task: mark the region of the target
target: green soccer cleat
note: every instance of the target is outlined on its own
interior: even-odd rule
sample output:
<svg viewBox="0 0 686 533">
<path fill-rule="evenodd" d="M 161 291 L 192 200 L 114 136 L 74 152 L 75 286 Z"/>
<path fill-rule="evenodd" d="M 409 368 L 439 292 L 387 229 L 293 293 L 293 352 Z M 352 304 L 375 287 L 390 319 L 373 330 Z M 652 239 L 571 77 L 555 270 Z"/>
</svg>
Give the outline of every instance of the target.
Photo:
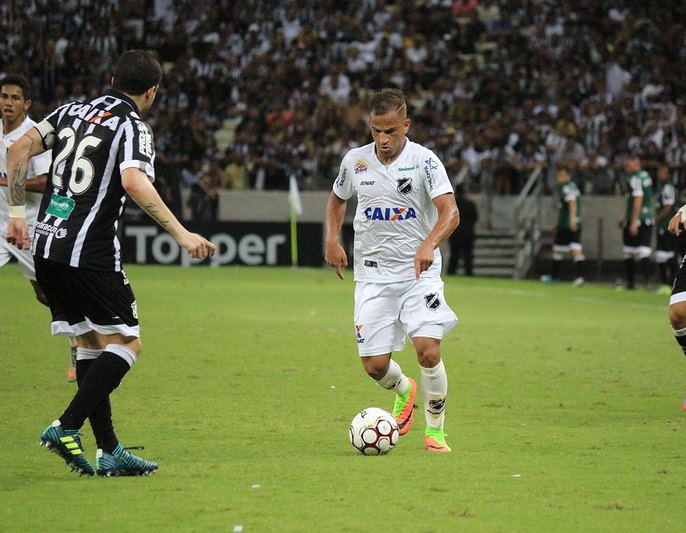
<svg viewBox="0 0 686 533">
<path fill-rule="evenodd" d="M 158 464 L 138 457 L 129 452 L 128 449 L 142 449 L 142 447 L 137 447 L 125 448 L 119 443 L 111 454 L 98 449 L 96 453 L 96 471 L 99 476 L 138 476 L 147 475 L 154 472 L 158 469 Z"/>
<path fill-rule="evenodd" d="M 412 425 L 413 421 L 413 416 L 414 402 L 417 391 L 417 387 L 416 383 L 412 378 L 408 378 L 409 384 L 407 391 L 403 395 L 396 394 L 396 397 L 392 414 L 395 419 L 398 426 L 399 434 L 403 435 L 407 433 Z"/>
<path fill-rule="evenodd" d="M 92 466 L 84 456 L 78 430 L 64 430 L 61 426 L 59 420 L 56 420 L 42 433 L 40 445 L 45 447 L 63 458 L 71 470 L 83 475 L 93 476 L 94 470 Z"/>
<path fill-rule="evenodd" d="M 451 451 L 451 449 L 447 444 L 445 440 L 447 436 L 442 428 L 435 428 L 427 427 L 425 434 L 425 445 L 427 450 L 433 452 L 445 453 Z"/>
</svg>

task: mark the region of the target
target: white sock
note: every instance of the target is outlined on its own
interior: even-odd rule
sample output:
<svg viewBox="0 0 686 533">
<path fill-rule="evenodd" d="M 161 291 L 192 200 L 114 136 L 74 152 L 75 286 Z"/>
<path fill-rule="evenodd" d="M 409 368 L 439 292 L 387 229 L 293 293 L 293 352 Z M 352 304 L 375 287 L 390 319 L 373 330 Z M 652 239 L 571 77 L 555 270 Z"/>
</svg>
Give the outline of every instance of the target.
<svg viewBox="0 0 686 533">
<path fill-rule="evenodd" d="M 102 353 L 102 349 L 89 349 L 78 347 L 77 350 L 77 360 L 92 360 L 96 359 Z"/>
<path fill-rule="evenodd" d="M 384 377 L 377 381 L 378 385 L 382 387 L 393 391 L 397 394 L 404 394 L 409 386 L 409 380 L 403 373 L 401 367 L 391 358 L 388 371 Z"/>
<path fill-rule="evenodd" d="M 439 428 L 443 427 L 445 412 L 445 405 L 448 387 L 447 376 L 442 359 L 435 367 L 431 368 L 420 367 L 421 375 L 421 388 L 423 392 L 426 423 L 428 427 Z"/>
</svg>

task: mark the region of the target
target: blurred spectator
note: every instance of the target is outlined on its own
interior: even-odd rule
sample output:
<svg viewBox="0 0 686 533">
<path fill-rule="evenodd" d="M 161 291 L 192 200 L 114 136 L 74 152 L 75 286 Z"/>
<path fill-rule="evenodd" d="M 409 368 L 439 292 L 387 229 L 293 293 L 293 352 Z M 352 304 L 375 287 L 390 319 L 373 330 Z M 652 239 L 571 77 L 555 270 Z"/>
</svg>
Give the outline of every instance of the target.
<svg viewBox="0 0 686 533">
<path fill-rule="evenodd" d="M 246 162 L 244 154 L 238 150 L 229 150 L 227 153 L 227 164 L 224 170 L 224 180 L 222 184 L 222 188 L 227 189 L 245 189 L 248 187 L 249 173 L 249 168 Z"/>
<path fill-rule="evenodd" d="M 455 197 L 460 215 L 460 223 L 458 227 L 449 237 L 450 253 L 447 269 L 447 274 L 451 275 L 455 275 L 458 273 L 460 257 L 464 263 L 464 274 L 467 276 L 474 276 L 473 264 L 475 237 L 475 228 L 479 218 L 478 209 L 475 203 L 467 196 L 464 184 L 457 184 L 455 187 Z"/>
<path fill-rule="evenodd" d="M 217 220 L 218 210 L 218 190 L 221 186 L 221 173 L 217 172 L 216 163 L 212 163 L 205 166 L 197 183 L 192 185 L 188 202 L 193 220 L 207 222 Z"/>
<path fill-rule="evenodd" d="M 37 88 L 33 110 L 34 118 L 71 98 L 83 98 L 109 85 L 111 56 L 134 46 L 157 50 L 166 72 L 149 121 L 155 125 L 158 157 L 172 175 L 190 167 L 191 159 L 208 160 L 225 151 L 226 143 L 241 151 L 248 167 L 266 176 L 265 156 L 277 153 L 288 173 L 306 169 L 305 187 L 327 189 L 338 168 L 338 150 L 367 142 L 368 135 L 363 110 L 366 94 L 362 87 L 397 86 L 405 91 L 418 126 L 412 139 L 428 145 L 447 131 L 455 131 L 455 147 L 448 147 L 448 136 L 437 141 L 458 165 L 469 165 L 475 176 L 469 188 L 486 192 L 516 191 L 527 166 L 518 161 L 530 142 L 536 155 L 545 143 L 551 184 L 563 132 L 556 130 L 559 122 L 576 129 L 576 140 L 586 152 L 595 151 L 597 161 L 607 160 L 607 172 L 615 170 L 628 150 L 668 164 L 679 193 L 685 191 L 686 71 L 686 4 L 676 0 L 649 3 L 600 0 L 593 2 L 509 2 L 462 0 L 334 2 L 330 0 L 274 3 L 266 0 L 251 0 L 249 10 L 240 2 L 174 0 L 170 2 L 57 2 L 18 0 L 0 8 L 0 72 L 24 72 Z M 224 145 L 215 146 L 215 131 L 227 130 Z M 267 116 L 287 110 L 294 114 L 291 120 Z M 505 133 L 491 134 L 494 118 Z M 485 158 L 486 179 L 480 179 Z M 519 175 L 507 175 L 508 167 Z"/>
</svg>

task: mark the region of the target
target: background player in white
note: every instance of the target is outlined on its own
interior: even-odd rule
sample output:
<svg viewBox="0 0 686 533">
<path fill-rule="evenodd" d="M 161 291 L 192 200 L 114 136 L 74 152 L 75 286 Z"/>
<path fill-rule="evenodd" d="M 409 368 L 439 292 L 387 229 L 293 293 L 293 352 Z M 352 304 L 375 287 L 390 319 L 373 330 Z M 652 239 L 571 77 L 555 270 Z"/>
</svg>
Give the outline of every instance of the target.
<svg viewBox="0 0 686 533">
<path fill-rule="evenodd" d="M 5 236 L 8 220 L 7 173 L 7 155 L 10 145 L 36 124 L 27 114 L 32 105 L 29 83 L 23 75 L 8 74 L 0 82 L 0 102 L 2 117 L 2 131 L 0 135 L 0 234 Z M 50 152 L 46 152 L 30 159 L 26 184 L 26 200 L 27 222 L 31 231 L 35 225 L 37 212 L 46 183 L 51 161 Z M 34 264 L 31 250 L 21 250 L 10 244 L 4 239 L 0 239 L 0 268 L 8 263 L 12 257 L 16 258 L 25 277 L 30 281 L 38 301 L 48 307 L 48 302 L 44 292 L 36 281 Z M 70 336 L 70 360 L 67 372 L 67 380 L 73 383 L 76 379 L 76 339 Z"/>
<path fill-rule="evenodd" d="M 30 244 L 26 216 L 24 189 L 29 158 L 51 148 L 53 160 L 49 185 L 44 194 L 33 235 L 34 258 L 37 279 L 47 296 L 52 314 L 52 332 L 57 335 L 76 334 L 78 344 L 77 377 L 78 390 L 62 415 L 43 431 L 40 442 L 61 456 L 72 469 L 87 475 L 143 475 L 157 470 L 158 464 L 133 455 L 121 444 L 114 430 L 110 396 L 137 360 L 142 350 L 136 298 L 121 265 L 121 248 L 117 234 L 127 194 L 154 220 L 170 233 L 192 258 L 205 258 L 214 255 L 215 245 L 184 227 L 163 202 L 153 185 L 155 152 L 152 131 L 140 117 L 152 107 L 162 75 L 162 67 L 154 56 L 142 50 L 130 50 L 121 55 L 115 67 L 111 90 L 86 102 L 70 102 L 54 111 L 14 143 L 8 154 L 9 218 L 7 240 L 25 250 Z M 90 422 L 97 445 L 95 469 L 85 457 L 78 432 L 87 418 Z"/>
<path fill-rule="evenodd" d="M 354 318 L 359 352 L 364 369 L 379 385 L 397 393 L 393 412 L 402 435 L 408 432 L 413 421 L 413 408 L 417 387 L 414 380 L 406 376 L 390 354 L 404 347 L 406 334 L 413 342 L 419 363 L 426 421 L 425 442 L 428 451 L 450 452 L 445 439 L 444 422 L 448 382 L 440 351 L 441 338 L 457 324 L 457 318 L 445 301 L 441 273 L 440 243 L 449 237 L 459 223 L 459 215 L 450 181 L 442 163 L 433 152 L 406 138 L 410 124 L 404 94 L 396 89 L 384 89 L 372 97 L 369 107 L 369 125 L 373 142 L 362 147 L 350 150 L 343 159 L 327 205 L 325 259 L 343 280 L 342 269 L 348 265 L 347 255 L 339 241 L 348 198 L 357 193 L 358 204 L 354 220 L 354 278 L 356 282 Z"/>
</svg>

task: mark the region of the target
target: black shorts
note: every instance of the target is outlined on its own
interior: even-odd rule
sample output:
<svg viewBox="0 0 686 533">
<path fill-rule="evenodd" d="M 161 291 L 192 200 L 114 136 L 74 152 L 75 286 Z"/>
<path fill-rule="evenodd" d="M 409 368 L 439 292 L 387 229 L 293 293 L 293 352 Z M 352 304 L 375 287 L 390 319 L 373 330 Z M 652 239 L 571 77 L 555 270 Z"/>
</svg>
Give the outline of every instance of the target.
<svg viewBox="0 0 686 533">
<path fill-rule="evenodd" d="M 638 233 L 634 235 L 629 234 L 628 226 L 623 229 L 623 241 L 624 247 L 634 249 L 641 247 L 651 247 L 653 226 L 649 225 L 642 225 L 638 227 Z"/>
<path fill-rule="evenodd" d="M 678 293 L 682 293 L 686 292 L 686 257 L 685 255 L 680 264 L 680 266 L 675 276 L 672 289 L 672 296 Z"/>
<path fill-rule="evenodd" d="M 555 238 L 554 245 L 558 247 L 568 247 L 572 244 L 581 244 L 581 230 L 572 231 L 571 229 L 567 228 L 562 228 L 558 227 L 556 230 L 556 234 Z"/>
<path fill-rule="evenodd" d="M 118 333 L 128 337 L 139 337 L 139 325 L 135 297 L 124 272 L 85 270 L 41 258 L 35 257 L 36 278 L 48 298 L 52 316 L 52 335 L 81 335 L 92 330 L 108 335 Z"/>
<path fill-rule="evenodd" d="M 677 247 L 677 237 L 666 229 L 661 229 L 657 231 L 656 246 L 656 250 L 660 251 L 669 252 L 675 252 Z"/>
</svg>

